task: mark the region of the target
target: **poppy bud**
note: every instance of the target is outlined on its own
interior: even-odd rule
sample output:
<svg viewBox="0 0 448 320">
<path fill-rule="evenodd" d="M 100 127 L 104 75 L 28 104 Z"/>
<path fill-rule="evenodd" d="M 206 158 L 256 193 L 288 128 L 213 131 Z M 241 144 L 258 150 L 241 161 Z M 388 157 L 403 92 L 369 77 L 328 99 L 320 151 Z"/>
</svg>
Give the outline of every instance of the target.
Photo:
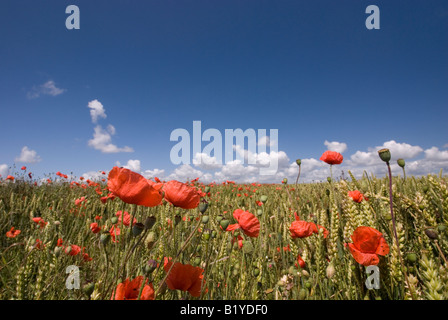
<svg viewBox="0 0 448 320">
<path fill-rule="evenodd" d="M 205 240 L 209 240 L 210 238 L 210 232 L 208 231 L 204 231 L 203 236 L 203 237 Z"/>
<path fill-rule="evenodd" d="M 331 177 L 327 177 L 327 180 L 330 184 L 332 180 L 331 181 Z"/>
<path fill-rule="evenodd" d="M 305 284 L 305 287 L 308 289 L 312 288 L 311 287 L 311 282 L 307 281 Z"/>
<path fill-rule="evenodd" d="M 118 221 L 118 217 L 115 216 L 110 219 L 110 220 L 112 224 L 116 224 Z"/>
<path fill-rule="evenodd" d="M 211 192 L 210 191 L 210 187 L 208 186 L 207 186 L 204 188 L 204 192 L 207 193 Z"/>
<path fill-rule="evenodd" d="M 207 215 L 202 216 L 202 220 L 201 218 L 203 224 L 209 223 L 208 222 L 209 220 L 209 216 Z"/>
<path fill-rule="evenodd" d="M 220 215 L 216 217 L 216 221 L 218 222 L 221 222 L 223 220 L 223 216 Z"/>
<path fill-rule="evenodd" d="M 178 214 L 177 214 L 174 219 L 174 222 L 176 226 L 182 221 L 182 219 L 180 215 Z"/>
<path fill-rule="evenodd" d="M 283 184 L 287 184 L 288 180 L 287 178 L 284 178 L 282 182 Z"/>
<path fill-rule="evenodd" d="M 446 225 L 440 224 L 437 228 L 439 232 L 444 232 L 446 229 Z"/>
<path fill-rule="evenodd" d="M 330 190 L 328 189 L 326 189 L 326 195 L 329 196 L 330 194 Z"/>
<path fill-rule="evenodd" d="M 425 234 L 431 239 L 437 239 L 437 233 L 434 229 L 430 228 L 429 228 L 425 230 Z"/>
<path fill-rule="evenodd" d="M 296 163 L 299 167 L 301 164 L 301 159 L 297 159 L 296 162 Z"/>
<path fill-rule="evenodd" d="M 106 232 L 102 233 L 100 237 L 100 242 L 104 245 L 105 245 L 109 242 L 111 237 L 109 232 L 107 230 Z"/>
<path fill-rule="evenodd" d="M 406 257 L 409 262 L 414 263 L 417 261 L 417 255 L 414 253 L 408 253 Z"/>
<path fill-rule="evenodd" d="M 145 227 L 142 223 L 135 223 L 132 228 L 132 232 L 134 236 L 137 236 L 142 233 Z"/>
<path fill-rule="evenodd" d="M 217 234 L 217 233 L 214 229 L 211 233 L 211 237 L 213 238 L 216 238 Z"/>
<path fill-rule="evenodd" d="M 243 244 L 243 252 L 247 254 L 252 254 L 253 250 L 254 252 L 254 247 L 252 243 L 249 241 L 244 241 Z"/>
<path fill-rule="evenodd" d="M 220 224 L 224 231 L 225 230 L 226 230 L 230 223 L 230 221 L 226 219 L 224 219 L 220 221 Z"/>
<path fill-rule="evenodd" d="M 62 247 L 55 247 L 54 252 L 55 255 L 58 256 L 59 256 L 62 249 L 60 248 Z"/>
<path fill-rule="evenodd" d="M 208 207 L 208 203 L 200 203 L 198 207 L 200 212 L 202 213 L 206 213 L 204 212 L 206 211 Z"/>
<path fill-rule="evenodd" d="M 389 162 L 391 159 L 391 154 L 389 149 L 385 148 L 378 151 L 379 156 L 384 162 L 389 163 Z"/>
<path fill-rule="evenodd" d="M 260 274 L 260 270 L 258 268 L 254 268 L 253 273 L 252 273 L 254 277 L 256 277 Z"/>
<path fill-rule="evenodd" d="M 157 267 L 157 261 L 150 259 L 144 267 L 143 270 L 146 275 L 148 275 L 152 273 Z"/>
<path fill-rule="evenodd" d="M 155 223 L 156 221 L 156 217 L 152 216 L 150 216 L 146 219 L 144 224 L 146 229 L 151 229 Z"/>
<path fill-rule="evenodd" d="M 147 236 L 146 235 L 145 244 L 149 250 L 150 249 L 153 247 L 153 246 L 156 240 L 156 236 L 155 232 L 149 232 Z"/>
<path fill-rule="evenodd" d="M 397 164 L 402 168 L 406 167 L 405 166 L 405 160 L 401 158 L 397 160 Z"/>
<path fill-rule="evenodd" d="M 263 214 L 263 210 L 259 209 L 257 209 L 257 215 L 260 216 Z"/>
<path fill-rule="evenodd" d="M 300 288 L 299 295 L 299 300 L 305 300 L 307 295 L 307 291 L 306 290 L 302 288 L 301 290 Z"/>
<path fill-rule="evenodd" d="M 262 195 L 260 198 L 260 200 L 262 203 L 266 203 L 266 202 L 268 198 L 266 195 Z"/>
<path fill-rule="evenodd" d="M 429 187 L 426 185 L 424 185 L 423 188 L 423 192 L 426 193 L 429 191 Z"/>
<path fill-rule="evenodd" d="M 328 278 L 332 278 L 334 275 L 336 271 L 333 265 L 331 264 L 329 264 L 326 270 L 326 274 Z"/>
<path fill-rule="evenodd" d="M 90 296 L 93 292 L 95 288 L 95 283 L 89 283 L 83 286 L 83 290 L 86 295 L 90 297 Z"/>
</svg>

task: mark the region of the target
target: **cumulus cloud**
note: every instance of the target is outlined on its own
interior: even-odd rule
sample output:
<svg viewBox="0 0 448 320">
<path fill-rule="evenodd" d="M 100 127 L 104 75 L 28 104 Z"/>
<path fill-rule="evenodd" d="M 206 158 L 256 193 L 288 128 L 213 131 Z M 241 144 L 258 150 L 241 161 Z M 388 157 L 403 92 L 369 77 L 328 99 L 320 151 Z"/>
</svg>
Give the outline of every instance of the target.
<svg viewBox="0 0 448 320">
<path fill-rule="evenodd" d="M 29 163 L 36 163 L 41 161 L 41 157 L 39 156 L 35 150 L 31 150 L 26 146 L 24 146 L 21 151 L 21 154 L 17 157 L 15 159 L 16 162 Z"/>
<path fill-rule="evenodd" d="M 425 155 L 425 158 L 428 160 L 438 162 L 444 162 L 448 161 L 448 150 L 442 151 L 441 151 L 436 147 L 433 146 L 433 147 L 424 151 Z"/>
<path fill-rule="evenodd" d="M 41 85 L 37 86 L 33 86 L 33 88 L 27 94 L 28 99 L 33 99 L 37 98 L 42 95 L 46 95 L 55 96 L 59 95 L 63 93 L 68 90 L 64 89 L 58 88 L 53 80 L 50 80 L 45 83 Z"/>
<path fill-rule="evenodd" d="M 94 133 L 93 138 L 88 141 L 88 145 L 94 149 L 99 150 L 103 153 L 109 153 L 130 152 L 135 151 L 130 147 L 126 146 L 121 148 L 111 143 L 112 137 L 115 133 L 115 128 L 111 125 L 107 126 L 107 130 L 103 129 L 101 125 L 97 125 L 94 129 Z"/>
<path fill-rule="evenodd" d="M 145 171 L 141 173 L 145 178 L 149 179 L 153 179 L 156 177 L 158 177 L 160 179 L 164 179 L 165 175 L 165 170 L 155 168 L 157 169 L 149 170 L 145 170 Z"/>
<path fill-rule="evenodd" d="M 6 178 L 9 173 L 9 168 L 7 164 L 0 164 L 0 176 L 4 179 Z"/>
<path fill-rule="evenodd" d="M 123 167 L 135 172 L 140 172 L 141 168 L 141 164 L 140 160 L 128 160 L 127 164 Z"/>
<path fill-rule="evenodd" d="M 342 153 L 346 151 L 347 147 L 347 144 L 345 143 L 338 142 L 336 141 L 330 142 L 326 140 L 324 143 L 328 150 L 338 152 L 342 154 Z"/>
<path fill-rule="evenodd" d="M 196 153 L 194 158 L 193 159 L 193 163 L 195 166 L 200 168 L 204 170 L 212 170 L 217 169 L 222 167 L 222 164 L 218 161 L 216 157 L 211 157 L 205 153 Z"/>
<path fill-rule="evenodd" d="M 105 110 L 102 104 L 102 103 L 95 99 L 96 100 L 93 100 L 88 103 L 88 108 L 90 108 L 90 112 L 91 118 L 93 123 L 97 123 L 99 117 L 100 118 L 106 118 L 107 116 L 105 112 Z"/>
<path fill-rule="evenodd" d="M 195 169 L 189 165 L 188 164 L 184 164 L 174 170 L 166 179 L 167 180 L 176 180 L 184 182 L 188 180 L 191 180 L 199 177 L 201 181 L 210 181 L 212 177 L 212 175 L 208 173 L 203 173 L 202 171 Z"/>
</svg>

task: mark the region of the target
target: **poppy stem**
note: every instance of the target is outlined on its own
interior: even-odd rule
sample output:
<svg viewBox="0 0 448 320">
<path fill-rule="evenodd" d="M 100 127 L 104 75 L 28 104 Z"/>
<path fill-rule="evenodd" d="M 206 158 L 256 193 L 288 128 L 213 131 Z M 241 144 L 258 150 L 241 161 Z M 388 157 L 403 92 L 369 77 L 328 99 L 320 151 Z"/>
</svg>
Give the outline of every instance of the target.
<svg viewBox="0 0 448 320">
<path fill-rule="evenodd" d="M 299 170 L 298 175 L 296 181 L 296 186 L 297 188 L 297 184 L 300 176 L 301 170 L 301 165 L 299 165 Z"/>
<path fill-rule="evenodd" d="M 399 241 L 397 233 L 396 228 L 395 218 L 393 212 L 393 206 L 392 175 L 390 165 L 388 161 L 386 163 L 388 168 L 389 182 L 389 191 L 390 209 L 394 235 L 396 244 L 396 248 L 398 253 L 402 269 L 402 271 L 405 277 L 405 280 L 409 289 L 411 294 L 412 300 L 415 300 L 414 293 L 409 283 L 408 277 L 405 268 L 399 245 Z"/>
</svg>

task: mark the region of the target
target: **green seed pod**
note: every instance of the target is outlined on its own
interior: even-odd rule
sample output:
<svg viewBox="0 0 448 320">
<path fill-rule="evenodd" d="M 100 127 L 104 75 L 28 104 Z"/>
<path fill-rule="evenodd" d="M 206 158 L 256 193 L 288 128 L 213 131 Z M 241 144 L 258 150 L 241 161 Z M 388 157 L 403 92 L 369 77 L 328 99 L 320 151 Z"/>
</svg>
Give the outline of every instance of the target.
<svg viewBox="0 0 448 320">
<path fill-rule="evenodd" d="M 307 281 L 305 284 L 305 287 L 308 289 L 312 288 L 311 287 L 311 282 Z"/>
<path fill-rule="evenodd" d="M 198 265 L 202 262 L 201 261 L 200 257 L 196 257 L 193 261 L 193 265 L 196 266 L 200 266 Z"/>
<path fill-rule="evenodd" d="M 132 228 L 132 234 L 135 236 L 137 236 L 142 233 L 145 227 L 142 223 L 135 223 Z"/>
<path fill-rule="evenodd" d="M 402 168 L 406 167 L 405 166 L 405 160 L 401 158 L 397 160 L 397 164 Z"/>
<path fill-rule="evenodd" d="M 219 224 L 223 219 L 223 216 L 222 215 L 218 215 L 216 218 L 216 220 Z"/>
<path fill-rule="evenodd" d="M 196 249 L 197 254 L 198 253 L 201 252 L 202 248 L 201 244 L 200 246 L 199 244 Z"/>
<path fill-rule="evenodd" d="M 327 177 L 327 180 L 330 184 L 332 180 L 331 181 L 331 177 Z"/>
<path fill-rule="evenodd" d="M 211 239 L 216 238 L 217 234 L 216 230 L 213 230 L 211 233 L 211 238 L 213 238 Z"/>
<path fill-rule="evenodd" d="M 379 157 L 382 158 L 380 159 L 388 164 L 391 159 L 391 154 L 389 149 L 385 148 L 378 151 Z"/>
<path fill-rule="evenodd" d="M 208 207 L 208 203 L 202 202 L 204 203 L 200 203 L 198 207 L 200 212 L 202 213 L 206 213 L 204 212 L 206 211 Z"/>
<path fill-rule="evenodd" d="M 254 277 L 256 277 L 260 274 L 260 270 L 258 268 L 254 268 L 252 273 Z"/>
<path fill-rule="evenodd" d="M 103 233 L 102 233 L 100 237 L 100 242 L 104 245 L 106 245 L 110 240 L 111 236 L 109 232 L 107 231 Z"/>
<path fill-rule="evenodd" d="M 443 233 L 446 229 L 446 225 L 440 224 L 439 226 L 438 224 L 438 228 L 437 226 L 438 231 Z"/>
<path fill-rule="evenodd" d="M 157 268 L 157 262 L 154 260 L 150 259 L 144 266 L 143 269 L 143 273 L 148 276 L 149 275 Z"/>
<path fill-rule="evenodd" d="M 414 263 L 416 262 L 418 258 L 416 254 L 414 253 L 408 253 L 406 257 L 406 258 L 409 262 Z"/>
<path fill-rule="evenodd" d="M 230 223 L 230 221 L 226 219 L 224 219 L 220 221 L 220 224 L 224 231 L 226 230 Z"/>
<path fill-rule="evenodd" d="M 257 215 L 260 216 L 263 214 L 263 210 L 261 209 L 257 209 Z"/>
<path fill-rule="evenodd" d="M 424 185 L 423 188 L 423 192 L 426 193 L 429 191 L 429 187 L 426 185 Z"/>
<path fill-rule="evenodd" d="M 156 221 L 156 217 L 152 216 L 148 216 L 150 217 L 147 217 L 144 224 L 146 229 L 151 229 L 154 225 Z"/>
<path fill-rule="evenodd" d="M 118 221 L 118 217 L 115 216 L 110 219 L 110 220 L 112 224 L 116 224 Z"/>
<path fill-rule="evenodd" d="M 268 199 L 269 198 L 265 195 L 261 195 L 260 200 L 262 203 L 266 203 L 266 202 Z"/>
<path fill-rule="evenodd" d="M 90 296 L 93 292 L 95 288 L 95 283 L 89 283 L 83 286 L 83 291 L 86 295 L 90 297 Z"/>
<path fill-rule="evenodd" d="M 210 233 L 209 232 L 205 232 L 203 233 L 203 237 L 205 240 L 209 240 L 210 238 Z"/>
<path fill-rule="evenodd" d="M 290 266 L 288 270 L 288 273 L 292 275 L 296 275 L 297 274 L 297 270 L 294 266 Z"/>
<path fill-rule="evenodd" d="M 301 164 L 301 159 L 296 159 L 296 163 L 299 167 Z"/>
<path fill-rule="evenodd" d="M 326 189 L 326 195 L 329 196 L 330 194 L 330 190 L 328 189 Z"/>
<path fill-rule="evenodd" d="M 384 217 L 387 221 L 391 221 L 392 219 L 392 217 L 390 213 L 388 212 L 386 213 L 385 213 Z"/>
<path fill-rule="evenodd" d="M 207 215 L 203 215 L 201 220 L 203 224 L 207 224 L 209 221 L 209 216 Z"/>
</svg>

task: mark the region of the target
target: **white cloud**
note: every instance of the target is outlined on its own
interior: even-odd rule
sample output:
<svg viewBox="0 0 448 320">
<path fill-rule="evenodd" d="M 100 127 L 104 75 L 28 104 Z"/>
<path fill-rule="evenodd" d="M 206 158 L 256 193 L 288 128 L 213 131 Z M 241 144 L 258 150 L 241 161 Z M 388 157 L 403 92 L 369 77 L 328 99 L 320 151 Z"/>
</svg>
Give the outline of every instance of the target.
<svg viewBox="0 0 448 320">
<path fill-rule="evenodd" d="M 99 181 L 102 179 L 106 179 L 108 174 L 106 171 L 106 175 L 103 175 L 101 172 L 97 171 L 88 171 L 90 172 L 83 173 L 82 176 L 83 177 L 86 179 L 89 179 L 93 181 Z"/>
<path fill-rule="evenodd" d="M 120 148 L 115 145 L 111 143 L 112 137 L 115 133 L 115 128 L 109 124 L 107 131 L 103 129 L 100 125 L 97 125 L 94 130 L 94 134 L 93 139 L 89 140 L 88 143 L 89 146 L 104 153 L 134 152 L 134 150 L 130 147 L 126 146 L 122 148 Z"/>
<path fill-rule="evenodd" d="M 24 146 L 21 151 L 21 152 L 20 156 L 15 158 L 16 163 L 17 162 L 28 163 L 36 163 L 41 161 L 41 159 L 40 157 L 35 150 L 31 150 L 26 146 Z"/>
<path fill-rule="evenodd" d="M 269 146 L 271 147 L 275 145 L 276 143 L 276 141 L 271 140 L 268 136 L 264 136 L 260 138 L 257 145 L 260 146 Z"/>
<path fill-rule="evenodd" d="M 448 160 L 448 150 L 442 151 L 441 151 L 436 147 L 433 146 L 433 147 L 424 151 L 425 155 L 425 158 L 428 160 L 438 162 L 447 162 Z"/>
<path fill-rule="evenodd" d="M 410 159 L 415 157 L 420 154 L 423 150 L 420 146 L 413 146 L 409 144 L 405 143 L 398 143 L 393 140 L 390 141 L 386 142 L 385 142 L 382 147 L 377 147 L 377 151 L 380 149 L 384 148 L 388 148 L 391 152 L 392 160 L 396 160 L 400 158 L 406 159 Z"/>
<path fill-rule="evenodd" d="M 65 89 L 57 88 L 54 81 L 50 80 L 45 83 L 41 85 L 37 86 L 33 86 L 32 90 L 27 93 L 27 97 L 30 99 L 38 98 L 39 96 L 44 95 L 56 96 L 61 94 L 68 90 Z"/>
<path fill-rule="evenodd" d="M 326 140 L 324 143 L 328 150 L 338 152 L 342 154 L 342 153 L 346 151 L 347 147 L 347 144 L 345 143 L 338 142 L 336 141 L 330 142 Z"/>
<path fill-rule="evenodd" d="M 199 170 L 195 169 L 189 165 L 185 164 L 184 164 L 174 170 L 166 179 L 167 180 L 177 180 L 183 182 L 194 179 L 198 177 L 199 177 L 201 181 L 211 181 L 212 175 L 208 173 L 206 174 Z"/>
<path fill-rule="evenodd" d="M 165 170 L 162 169 L 162 170 L 155 168 L 157 169 L 150 170 L 146 170 L 143 172 L 142 173 L 143 176 L 148 179 L 152 179 L 156 177 L 157 177 L 162 180 L 165 175 Z"/>
<path fill-rule="evenodd" d="M 9 169 L 8 165 L 4 164 L 0 164 L 0 175 L 2 179 L 5 179 L 9 173 Z"/>
<path fill-rule="evenodd" d="M 141 165 L 140 160 L 128 160 L 127 164 L 123 167 L 135 172 L 140 172 L 141 168 Z"/>
<path fill-rule="evenodd" d="M 195 166 L 200 168 L 204 170 L 212 170 L 217 169 L 222 167 L 222 164 L 218 161 L 216 157 L 211 157 L 205 153 L 196 153 L 195 157 L 193 159 L 193 163 Z"/>
<path fill-rule="evenodd" d="M 96 123 L 99 117 L 100 118 L 106 118 L 107 116 L 105 112 L 105 110 L 102 104 L 102 103 L 95 99 L 95 100 L 90 101 L 88 104 L 88 108 L 90 108 L 90 112 L 91 118 L 93 123 Z"/>
</svg>

